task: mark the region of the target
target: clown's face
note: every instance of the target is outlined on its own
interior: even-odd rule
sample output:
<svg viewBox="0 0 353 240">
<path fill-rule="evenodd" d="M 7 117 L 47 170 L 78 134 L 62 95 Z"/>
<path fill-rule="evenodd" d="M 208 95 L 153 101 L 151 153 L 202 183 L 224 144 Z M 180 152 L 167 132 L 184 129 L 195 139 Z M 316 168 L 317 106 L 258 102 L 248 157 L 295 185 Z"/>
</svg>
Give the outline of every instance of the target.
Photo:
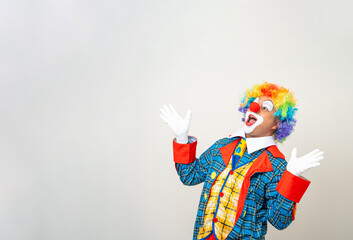
<svg viewBox="0 0 353 240">
<path fill-rule="evenodd" d="M 275 132 L 279 125 L 279 121 L 274 115 L 276 110 L 272 101 L 271 98 L 265 96 L 261 96 L 254 101 L 250 106 L 247 112 L 246 112 L 244 125 L 243 127 L 246 134 L 246 138 L 251 137 L 258 137 L 271 136 Z"/>
</svg>

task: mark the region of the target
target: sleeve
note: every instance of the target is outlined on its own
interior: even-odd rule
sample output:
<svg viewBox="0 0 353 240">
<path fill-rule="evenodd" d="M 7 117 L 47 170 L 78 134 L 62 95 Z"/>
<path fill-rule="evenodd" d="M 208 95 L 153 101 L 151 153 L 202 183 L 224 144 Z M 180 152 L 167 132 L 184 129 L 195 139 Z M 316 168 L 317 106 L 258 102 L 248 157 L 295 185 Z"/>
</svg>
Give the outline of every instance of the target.
<svg viewBox="0 0 353 240">
<path fill-rule="evenodd" d="M 267 207 L 267 220 L 276 228 L 280 230 L 284 229 L 289 226 L 294 219 L 296 209 L 296 205 L 304 194 L 310 183 L 311 182 L 304 179 L 291 174 L 286 169 L 287 163 L 284 161 L 278 165 L 274 172 L 273 176 L 269 183 L 268 187 L 266 191 Z"/>
<path fill-rule="evenodd" d="M 174 138 L 173 144 L 173 148 L 174 160 L 177 172 L 180 178 L 181 182 L 185 185 L 190 185 L 188 186 L 196 185 L 205 181 L 207 174 L 208 170 L 212 163 L 212 154 L 214 147 L 215 149 L 215 144 L 208 149 L 198 158 L 196 158 L 196 154 L 197 138 L 189 136 L 189 140 L 188 144 L 181 144 L 177 143 Z"/>
</svg>

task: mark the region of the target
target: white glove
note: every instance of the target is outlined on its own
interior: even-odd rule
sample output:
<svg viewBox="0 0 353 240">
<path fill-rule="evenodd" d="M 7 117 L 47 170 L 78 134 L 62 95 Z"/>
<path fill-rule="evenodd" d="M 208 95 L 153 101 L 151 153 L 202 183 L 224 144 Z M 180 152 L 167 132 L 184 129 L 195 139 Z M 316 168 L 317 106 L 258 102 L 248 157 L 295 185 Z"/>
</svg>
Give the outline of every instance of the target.
<svg viewBox="0 0 353 240">
<path fill-rule="evenodd" d="M 290 160 L 287 166 L 287 170 L 293 174 L 299 177 L 308 169 L 316 167 L 320 165 L 320 161 L 324 158 L 323 155 L 324 153 L 318 149 L 315 150 L 299 158 L 297 158 L 297 149 L 293 147 Z"/>
<path fill-rule="evenodd" d="M 164 104 L 162 109 L 161 107 L 161 112 L 160 117 L 165 121 L 172 131 L 176 137 L 176 142 L 184 144 L 188 143 L 188 133 L 190 124 L 191 116 L 191 112 L 189 109 L 184 119 L 176 112 L 172 105 L 169 104 L 169 107 Z"/>
</svg>

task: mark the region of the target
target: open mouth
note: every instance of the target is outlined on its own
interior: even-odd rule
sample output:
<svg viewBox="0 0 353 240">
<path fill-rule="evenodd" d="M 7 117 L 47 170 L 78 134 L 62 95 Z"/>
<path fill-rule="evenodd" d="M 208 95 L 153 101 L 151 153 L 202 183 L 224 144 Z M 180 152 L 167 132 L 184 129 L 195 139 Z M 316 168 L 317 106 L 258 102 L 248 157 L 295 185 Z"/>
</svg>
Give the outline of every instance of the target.
<svg viewBox="0 0 353 240">
<path fill-rule="evenodd" d="M 250 126 L 254 124 L 255 122 L 256 124 L 257 119 L 254 115 L 250 114 L 248 117 L 248 118 L 245 124 L 248 126 Z"/>
</svg>

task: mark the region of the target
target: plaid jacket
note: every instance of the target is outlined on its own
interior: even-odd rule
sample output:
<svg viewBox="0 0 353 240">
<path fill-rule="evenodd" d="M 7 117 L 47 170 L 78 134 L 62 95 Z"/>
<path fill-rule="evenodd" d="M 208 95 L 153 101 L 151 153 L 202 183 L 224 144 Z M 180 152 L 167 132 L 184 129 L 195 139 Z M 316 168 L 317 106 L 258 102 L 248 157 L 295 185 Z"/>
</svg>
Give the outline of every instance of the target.
<svg viewBox="0 0 353 240">
<path fill-rule="evenodd" d="M 241 190 L 238 202 L 238 209 L 235 221 L 236 223 L 233 229 L 230 233 L 227 239 L 263 239 L 267 231 L 267 220 L 278 229 L 285 229 L 294 219 L 295 206 L 300 200 L 310 183 L 310 182 L 301 178 L 297 177 L 286 171 L 286 162 L 283 155 L 276 146 L 270 146 L 259 156 L 246 174 Z M 197 142 L 195 137 L 189 137 L 189 144 L 179 144 L 173 141 L 174 157 L 177 172 L 183 184 L 191 186 L 204 182 L 203 189 L 201 195 L 194 230 L 193 239 L 197 239 L 199 228 L 203 225 L 203 221 L 207 202 L 210 191 L 216 178 L 211 178 L 212 174 L 218 176 L 226 167 L 240 137 L 230 138 L 224 138 L 217 141 L 198 158 L 196 158 L 196 148 Z"/>
</svg>

